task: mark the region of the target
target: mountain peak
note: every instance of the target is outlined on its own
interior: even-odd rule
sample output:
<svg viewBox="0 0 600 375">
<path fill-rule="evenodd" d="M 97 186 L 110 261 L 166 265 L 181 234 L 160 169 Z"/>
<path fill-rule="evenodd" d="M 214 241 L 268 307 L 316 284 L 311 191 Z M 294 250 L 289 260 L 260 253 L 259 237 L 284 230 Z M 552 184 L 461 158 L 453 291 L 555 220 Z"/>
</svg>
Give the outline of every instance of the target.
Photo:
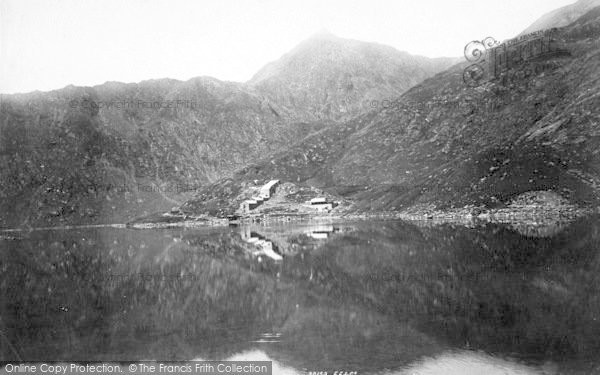
<svg viewBox="0 0 600 375">
<path fill-rule="evenodd" d="M 327 30 L 322 30 L 302 42 L 279 59 L 268 64 L 256 73 L 248 83 L 262 92 L 274 102 L 280 103 L 292 113 L 299 114 L 303 120 L 337 119 L 351 117 L 365 110 L 364 103 L 369 100 L 394 98 L 416 84 L 453 64 L 453 60 L 436 60 L 412 55 L 397 50 L 389 46 L 338 37 Z M 300 114 L 298 107 L 303 109 Z"/>
</svg>

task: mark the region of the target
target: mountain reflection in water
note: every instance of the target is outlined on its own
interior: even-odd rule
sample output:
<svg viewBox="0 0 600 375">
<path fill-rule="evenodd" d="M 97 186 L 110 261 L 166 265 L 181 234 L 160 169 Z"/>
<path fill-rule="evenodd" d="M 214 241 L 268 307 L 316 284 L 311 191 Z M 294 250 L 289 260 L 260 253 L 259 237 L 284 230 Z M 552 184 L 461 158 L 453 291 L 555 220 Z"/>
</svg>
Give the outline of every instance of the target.
<svg viewBox="0 0 600 375">
<path fill-rule="evenodd" d="M 216 228 L 193 230 L 137 230 L 108 228 L 21 232 L 0 241 L 0 330 L 0 360 L 105 360 L 265 359 L 274 361 L 274 373 L 303 373 L 307 370 L 343 370 L 364 373 L 419 374 L 547 374 L 600 372 L 600 291 L 599 218 L 587 219 L 566 227 L 529 230 L 491 225 L 481 228 L 446 225 L 428 227 L 393 221 L 314 225 L 292 225 Z"/>
</svg>

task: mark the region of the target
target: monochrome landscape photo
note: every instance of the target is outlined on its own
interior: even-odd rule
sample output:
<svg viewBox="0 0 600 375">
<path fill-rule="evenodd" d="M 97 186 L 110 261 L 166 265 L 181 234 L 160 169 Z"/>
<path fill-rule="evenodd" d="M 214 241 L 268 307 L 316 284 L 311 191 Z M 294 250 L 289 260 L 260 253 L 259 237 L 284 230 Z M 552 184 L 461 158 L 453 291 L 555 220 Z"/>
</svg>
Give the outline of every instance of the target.
<svg viewBox="0 0 600 375">
<path fill-rule="evenodd" d="M 179 0 L 0 0 L 0 373 L 158 373 L 355 375 L 378 374 L 499 374 L 518 375 L 600 374 L 600 0 L 413 1 Z"/>
</svg>

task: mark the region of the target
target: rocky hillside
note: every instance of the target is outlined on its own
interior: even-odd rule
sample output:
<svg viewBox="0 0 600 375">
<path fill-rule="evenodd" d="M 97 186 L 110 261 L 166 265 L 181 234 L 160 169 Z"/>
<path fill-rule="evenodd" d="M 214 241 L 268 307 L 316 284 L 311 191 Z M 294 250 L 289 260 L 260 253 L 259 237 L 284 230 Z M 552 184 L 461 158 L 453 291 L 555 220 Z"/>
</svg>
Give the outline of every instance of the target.
<svg viewBox="0 0 600 375">
<path fill-rule="evenodd" d="M 250 83 L 223 82 L 209 77 L 200 77 L 184 82 L 166 79 L 130 84 L 110 82 L 94 87 L 68 87 L 55 91 L 1 96 L 0 106 L 0 227 L 22 225 L 50 225 L 76 223 L 119 222 L 181 204 L 198 188 L 230 176 L 237 170 L 286 148 L 311 133 L 325 129 L 346 114 L 361 112 L 362 99 L 396 95 L 423 79 L 448 66 L 448 61 L 413 57 L 384 46 L 321 36 L 306 41 L 277 63 L 271 64 L 260 71 Z M 349 105 L 324 110 L 321 104 L 337 102 L 345 100 Z M 282 86 L 289 90 L 282 96 L 275 95 Z M 297 83 L 305 79 L 308 86 L 300 87 Z"/>
<path fill-rule="evenodd" d="M 264 162 L 242 169 L 235 177 L 238 181 L 274 178 L 319 186 L 354 199 L 358 210 L 397 210 L 420 204 L 432 204 L 442 209 L 473 204 L 491 207 L 500 206 L 529 191 L 554 191 L 569 201 L 582 205 L 597 205 L 600 173 L 598 134 L 600 99 L 600 8 L 596 8 L 569 26 L 558 30 L 555 41 L 569 52 L 530 61 L 512 68 L 497 79 L 490 80 L 475 88 L 465 85 L 462 76 L 467 63 L 460 64 L 421 83 L 383 108 L 312 134 L 286 151 L 277 154 Z M 202 200 L 189 201 L 185 206 L 202 211 Z M 219 184 L 209 189 L 219 192 Z"/>
<path fill-rule="evenodd" d="M 267 65 L 257 73 L 248 83 L 266 96 L 271 102 L 275 102 L 286 109 L 286 113 L 304 120 L 337 119 L 346 119 L 369 110 L 369 103 L 373 100 L 391 99 L 398 96 L 414 85 L 457 62 L 458 58 L 438 58 L 434 59 L 411 55 L 388 46 L 340 38 L 326 32 L 315 34 L 278 60 Z"/>
<path fill-rule="evenodd" d="M 90 88 L 68 87 L 54 92 L 3 96 L 0 107 L 0 226 L 119 222 L 182 205 L 185 211 L 200 214 L 209 212 L 231 213 L 216 206 L 246 185 L 272 179 L 320 188 L 355 202 L 357 211 L 401 210 L 421 203 L 443 209 L 468 205 L 500 206 L 529 191 L 553 191 L 568 201 L 582 205 L 596 205 L 600 169 L 597 138 L 600 64 L 600 8 L 595 8 L 555 34 L 555 39 L 567 52 L 530 61 L 474 88 L 463 84 L 464 62 L 419 83 L 423 79 L 446 66 L 450 60 L 433 60 L 410 56 L 387 47 L 322 35 L 307 40 L 277 62 L 268 65 L 246 84 L 226 82 L 204 77 L 186 81 L 158 80 L 132 84 L 110 83 Z"/>
<path fill-rule="evenodd" d="M 184 82 L 169 80 L 150 81 L 137 84 L 109 83 L 91 88 L 70 87 L 52 92 L 3 96 L 0 113 L 0 198 L 0 225 L 74 223 L 105 221 L 117 221 L 179 204 L 196 188 L 224 177 L 273 149 L 281 148 L 310 133 L 315 126 L 326 126 L 325 122 L 314 124 L 295 123 L 280 115 L 275 104 L 267 104 L 241 84 L 222 82 L 208 78 L 199 78 Z"/>
<path fill-rule="evenodd" d="M 595 7 L 600 6 L 600 0 L 580 0 L 572 4 L 554 10 L 544 15 L 523 31 L 520 35 L 524 35 L 530 33 L 541 30 L 556 27 L 563 27 L 570 24 L 591 10 Z"/>
</svg>

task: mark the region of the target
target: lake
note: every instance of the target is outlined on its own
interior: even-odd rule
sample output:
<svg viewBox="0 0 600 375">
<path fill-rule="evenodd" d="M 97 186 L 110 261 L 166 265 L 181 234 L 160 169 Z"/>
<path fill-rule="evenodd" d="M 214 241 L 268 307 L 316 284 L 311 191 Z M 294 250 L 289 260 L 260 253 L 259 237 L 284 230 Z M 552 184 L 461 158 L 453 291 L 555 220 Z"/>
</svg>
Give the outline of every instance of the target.
<svg viewBox="0 0 600 375">
<path fill-rule="evenodd" d="M 600 217 L 591 217 L 567 226 L 534 227 L 487 225 L 471 228 L 455 225 L 431 225 L 394 221 L 241 226 L 220 228 L 147 230 L 116 228 L 88 228 L 1 233 L 0 248 L 0 360 L 73 361 L 192 360 L 272 360 L 274 373 L 304 374 L 308 371 L 356 371 L 361 374 L 600 374 Z"/>
</svg>

